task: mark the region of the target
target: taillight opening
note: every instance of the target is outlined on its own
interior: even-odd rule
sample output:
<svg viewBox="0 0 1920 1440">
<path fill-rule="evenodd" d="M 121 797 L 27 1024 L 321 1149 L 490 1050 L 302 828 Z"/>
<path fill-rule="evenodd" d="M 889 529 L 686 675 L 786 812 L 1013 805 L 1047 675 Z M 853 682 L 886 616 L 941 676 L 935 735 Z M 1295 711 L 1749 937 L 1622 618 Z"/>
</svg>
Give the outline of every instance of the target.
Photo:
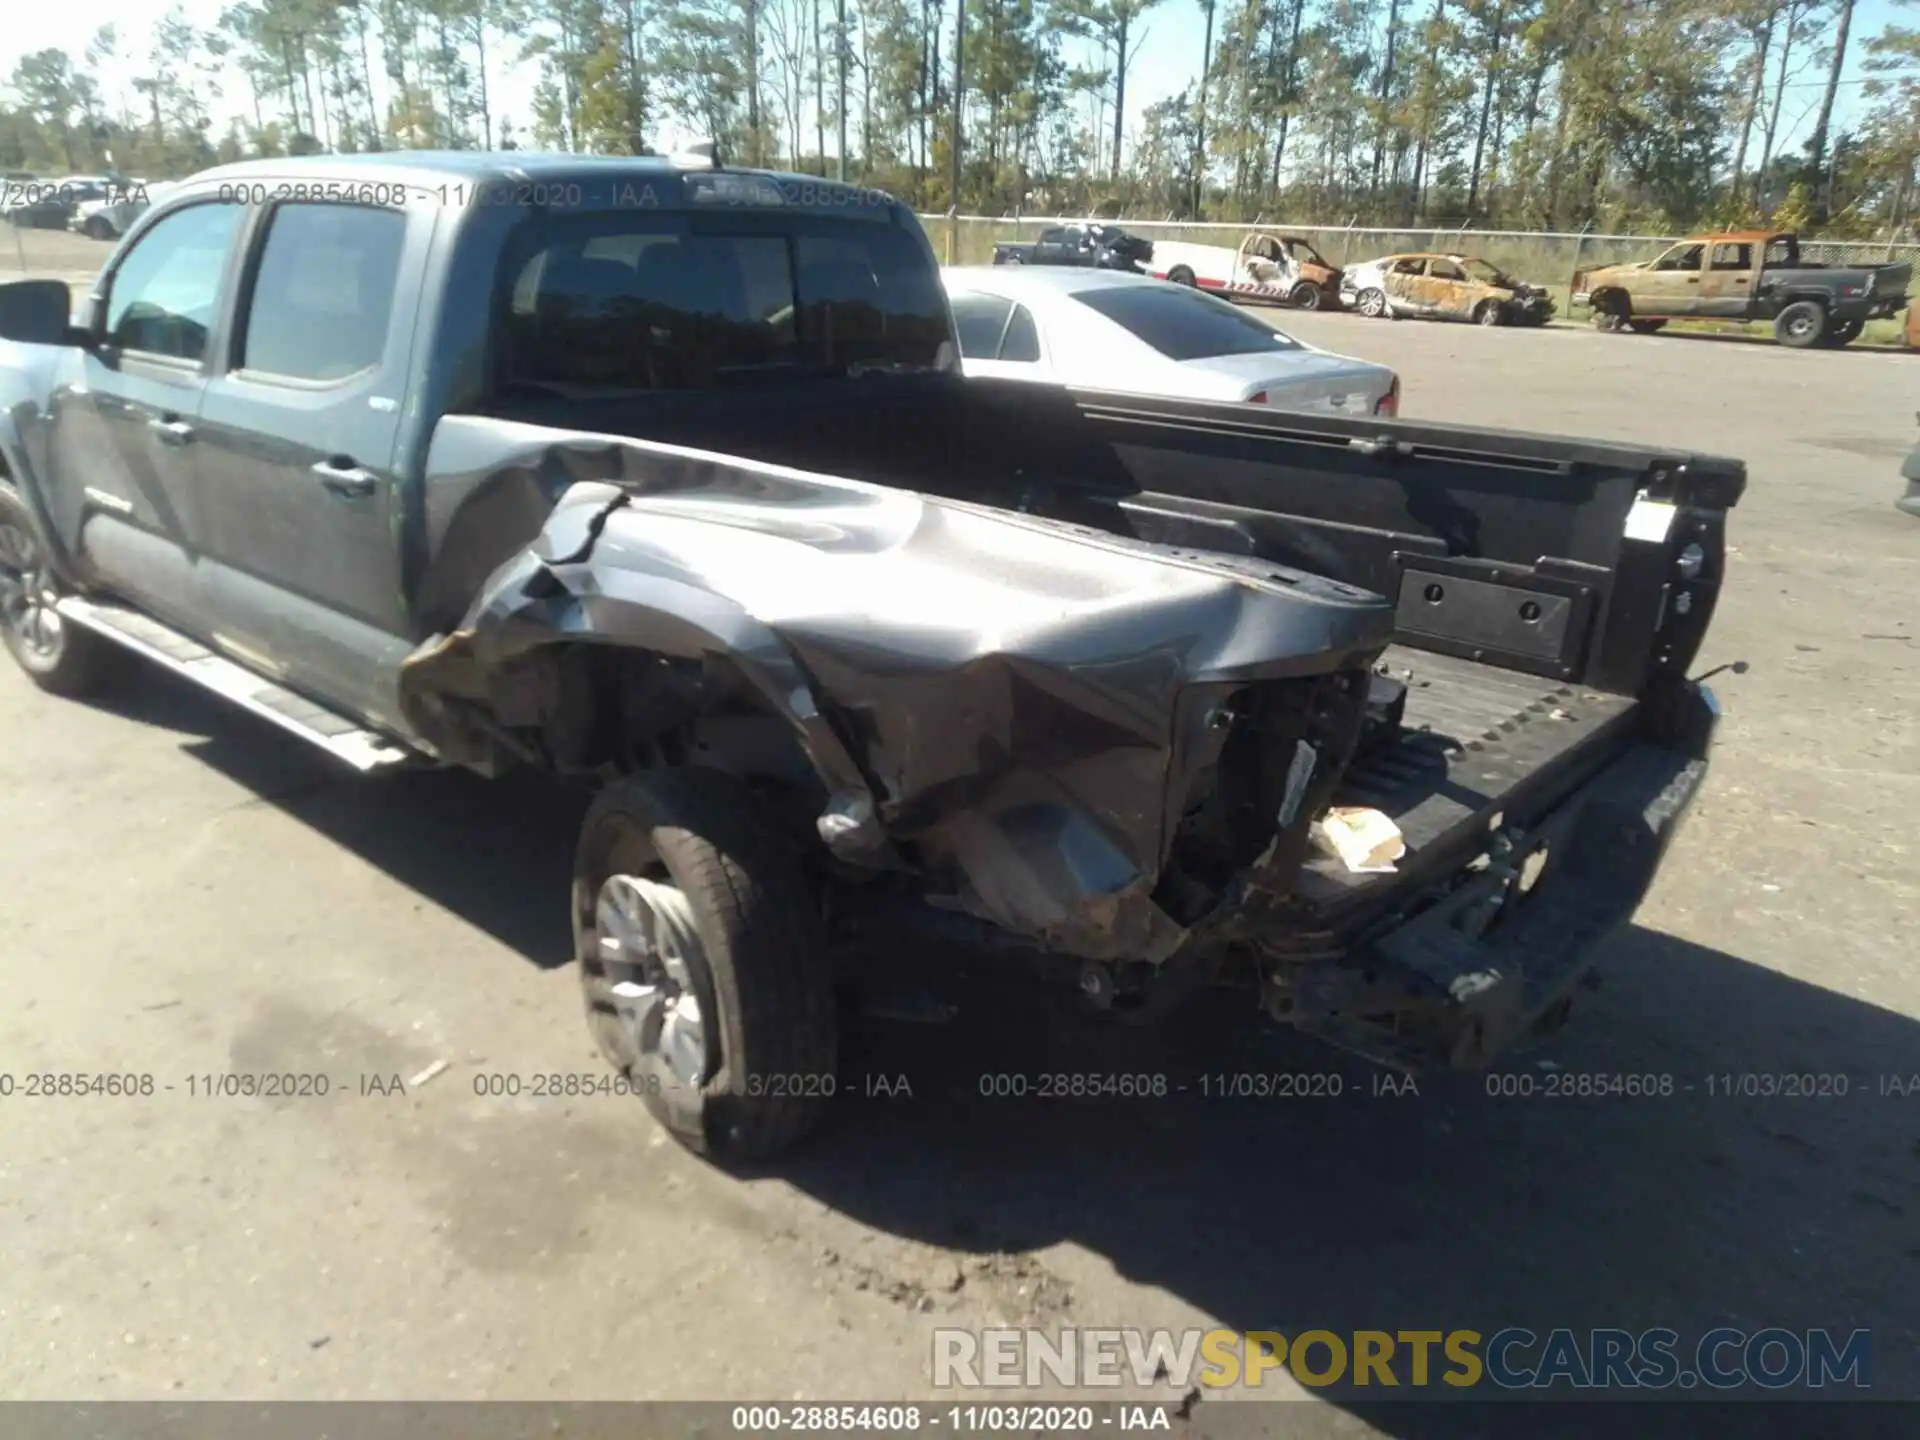
<svg viewBox="0 0 1920 1440">
<path fill-rule="evenodd" d="M 1397 418 L 1401 395 L 1401 383 L 1396 374 L 1387 393 L 1376 404 L 1374 414 Z"/>
<path fill-rule="evenodd" d="M 1264 390 L 1254 392 L 1254 393 L 1246 397 L 1247 403 L 1265 404 L 1269 403 L 1269 398 L 1268 393 Z"/>
</svg>

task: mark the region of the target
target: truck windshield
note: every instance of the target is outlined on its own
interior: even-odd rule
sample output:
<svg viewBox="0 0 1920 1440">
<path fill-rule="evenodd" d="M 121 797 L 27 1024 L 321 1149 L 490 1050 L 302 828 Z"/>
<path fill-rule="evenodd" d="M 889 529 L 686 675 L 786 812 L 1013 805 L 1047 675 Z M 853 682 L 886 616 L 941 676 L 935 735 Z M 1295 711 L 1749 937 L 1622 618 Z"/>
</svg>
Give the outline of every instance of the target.
<svg viewBox="0 0 1920 1440">
<path fill-rule="evenodd" d="M 1226 302 L 1180 286 L 1158 283 L 1080 290 L 1072 298 L 1115 323 L 1164 356 L 1179 361 L 1300 348 L 1296 342 Z"/>
<path fill-rule="evenodd" d="M 946 307 L 935 269 L 913 237 L 895 225 L 804 216 L 693 221 L 688 215 L 615 213 L 535 219 L 510 248 L 498 350 L 500 385 L 579 397 L 636 391 L 707 389 L 806 376 L 839 376 L 947 369 L 956 364 Z"/>
</svg>

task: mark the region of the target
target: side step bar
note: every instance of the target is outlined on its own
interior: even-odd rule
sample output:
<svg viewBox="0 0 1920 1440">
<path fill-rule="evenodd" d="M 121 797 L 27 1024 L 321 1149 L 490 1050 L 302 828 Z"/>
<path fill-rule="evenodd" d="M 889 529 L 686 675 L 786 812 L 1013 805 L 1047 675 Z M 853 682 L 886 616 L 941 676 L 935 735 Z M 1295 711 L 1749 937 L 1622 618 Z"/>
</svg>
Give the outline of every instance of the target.
<svg viewBox="0 0 1920 1440">
<path fill-rule="evenodd" d="M 118 603 L 70 595 L 57 602 L 61 616 L 125 647 L 324 750 L 363 773 L 402 764 L 420 757 L 401 745 L 274 682 L 267 680 L 144 614 Z"/>
</svg>

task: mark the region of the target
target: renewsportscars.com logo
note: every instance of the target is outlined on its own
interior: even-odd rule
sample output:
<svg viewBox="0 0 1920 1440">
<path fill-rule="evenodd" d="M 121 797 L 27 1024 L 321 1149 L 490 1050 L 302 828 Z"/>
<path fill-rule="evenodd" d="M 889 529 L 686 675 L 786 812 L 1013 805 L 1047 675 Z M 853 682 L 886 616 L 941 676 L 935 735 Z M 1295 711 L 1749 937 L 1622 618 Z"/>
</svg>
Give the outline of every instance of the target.
<svg viewBox="0 0 1920 1440">
<path fill-rule="evenodd" d="M 1249 1331 L 1068 1328 L 1053 1334 L 1026 1329 L 934 1330 L 932 1380 L 937 1388 L 975 1389 L 1173 1385 L 1176 1389 L 1259 1389 L 1263 1384 L 1363 1388 L 1373 1392 L 1438 1386 L 1535 1392 L 1546 1390 L 1762 1390 L 1872 1388 L 1870 1331 L 1713 1328 L 1689 1343 L 1673 1328 L 1534 1331 L 1513 1326 L 1487 1334 L 1472 1330 Z"/>
</svg>

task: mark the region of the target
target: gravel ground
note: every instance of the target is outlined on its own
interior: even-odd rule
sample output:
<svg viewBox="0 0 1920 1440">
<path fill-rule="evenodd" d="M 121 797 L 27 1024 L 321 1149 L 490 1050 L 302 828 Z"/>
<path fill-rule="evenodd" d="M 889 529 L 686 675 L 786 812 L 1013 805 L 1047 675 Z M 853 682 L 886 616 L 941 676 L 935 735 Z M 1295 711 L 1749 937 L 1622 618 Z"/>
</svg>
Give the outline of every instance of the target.
<svg viewBox="0 0 1920 1440">
<path fill-rule="evenodd" d="M 1411 415 L 1742 455 L 1752 482 L 1731 523 L 1732 577 L 1702 663 L 1751 662 L 1717 684 L 1727 712 L 1709 786 L 1636 923 L 1611 944 L 1605 984 L 1542 1053 L 1564 1070 L 1674 1075 L 1672 1099 L 1490 1100 L 1475 1082 L 1374 1099 L 1367 1069 L 1288 1038 L 1221 1040 L 1197 1020 L 1170 1037 L 1093 1036 L 1016 992 L 944 1031 L 879 1029 L 861 1040 L 849 1074 L 908 1077 L 912 1098 L 847 1095 L 821 1139 L 772 1175 L 729 1179 L 664 1143 L 630 1100 L 477 1095 L 487 1075 L 598 1074 L 570 972 L 563 895 L 578 796 L 447 773 L 357 781 L 278 733 L 156 675 L 110 705 L 62 704 L 0 667 L 0 840 L 7 1002 L 0 1010 L 0 1070 L 152 1073 L 152 1098 L 0 1100 L 1 1396 L 130 1398 L 893 1397 L 928 1393 L 931 1327 L 1012 1323 L 1348 1330 L 1528 1326 L 1873 1328 L 1879 1389 L 1920 1393 L 1920 1096 L 1881 1095 L 1879 1077 L 1920 1072 L 1914 813 L 1920 810 L 1920 525 L 1892 510 L 1920 369 L 1909 356 L 1787 351 L 1703 338 L 1506 331 L 1328 316 L 1275 317 L 1306 340 L 1397 365 Z M 1052 1104 L 981 1098 L 982 1072 L 1174 1067 L 1338 1072 L 1341 1100 Z M 1304 1401 L 1285 1415 L 1289 1435 L 1456 1434 L 1433 1411 Z M 192 1076 L 320 1070 L 337 1079 L 326 1099 L 205 1098 Z M 1848 1075 L 1846 1098 L 1717 1098 L 1707 1079 L 1723 1073 Z M 400 1077 L 405 1093 L 361 1093 L 365 1076 Z"/>
</svg>

